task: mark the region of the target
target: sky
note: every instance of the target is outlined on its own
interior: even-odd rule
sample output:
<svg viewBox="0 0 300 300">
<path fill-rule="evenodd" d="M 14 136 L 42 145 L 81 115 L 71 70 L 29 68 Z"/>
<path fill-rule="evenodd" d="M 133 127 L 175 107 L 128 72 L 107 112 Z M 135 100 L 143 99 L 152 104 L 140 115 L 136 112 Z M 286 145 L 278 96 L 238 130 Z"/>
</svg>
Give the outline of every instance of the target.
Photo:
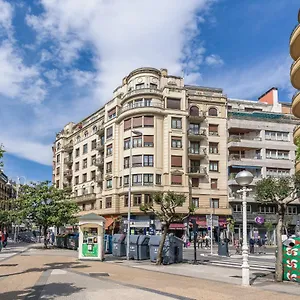
<svg viewBox="0 0 300 300">
<path fill-rule="evenodd" d="M 129 72 L 136 68 L 148 66 L 168 69 L 169 74 L 183 76 L 186 84 L 193 84 L 222 88 L 229 98 L 256 99 L 271 87 L 277 87 L 279 91 L 279 101 L 290 102 L 294 91 L 290 84 L 289 71 L 292 61 L 289 55 L 289 37 L 296 24 L 300 0 L 150 0 L 12 0 L 0 0 L 0 143 L 5 146 L 4 171 L 11 179 L 22 176 L 28 181 L 52 180 L 52 155 L 51 148 L 56 134 L 70 121 L 77 122 L 98 109 L 111 98 L 112 92 Z"/>
</svg>

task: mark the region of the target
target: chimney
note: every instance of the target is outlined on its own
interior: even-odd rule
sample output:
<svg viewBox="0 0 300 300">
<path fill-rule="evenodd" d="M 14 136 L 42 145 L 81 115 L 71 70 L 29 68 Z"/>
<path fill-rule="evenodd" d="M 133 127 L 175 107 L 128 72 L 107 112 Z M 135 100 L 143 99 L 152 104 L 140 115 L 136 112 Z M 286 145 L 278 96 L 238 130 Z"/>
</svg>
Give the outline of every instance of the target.
<svg viewBox="0 0 300 300">
<path fill-rule="evenodd" d="M 258 98 L 258 101 L 262 103 L 266 103 L 270 105 L 277 106 L 278 104 L 278 89 L 274 87 L 273 87 L 270 89 Z"/>
</svg>

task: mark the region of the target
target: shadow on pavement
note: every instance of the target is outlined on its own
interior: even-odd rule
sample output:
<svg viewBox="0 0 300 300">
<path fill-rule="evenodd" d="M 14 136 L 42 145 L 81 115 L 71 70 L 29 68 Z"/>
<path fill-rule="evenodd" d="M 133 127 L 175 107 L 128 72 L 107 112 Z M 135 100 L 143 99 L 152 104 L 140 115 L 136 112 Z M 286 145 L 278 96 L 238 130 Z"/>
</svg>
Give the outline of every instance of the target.
<svg viewBox="0 0 300 300">
<path fill-rule="evenodd" d="M 90 266 L 83 264 L 82 264 L 79 262 L 67 262 L 65 263 L 54 263 L 44 264 L 45 267 L 41 268 L 32 268 L 19 272 L 7 274 L 0 275 L 0 278 L 17 275 L 28 273 L 37 272 L 43 272 L 48 270 L 59 269 L 73 269 L 86 268 L 90 267 Z M 3 298 L 1 297 L 0 297 L 1 300 Z"/>
<path fill-rule="evenodd" d="M 1 293 L 1 299 L 10 300 L 36 300 L 40 299 L 41 295 L 42 295 L 44 299 L 55 299 L 58 297 L 65 297 L 80 292 L 84 288 L 80 288 L 68 283 L 51 283 L 44 285 L 37 285 L 33 287 L 24 290 Z"/>
</svg>

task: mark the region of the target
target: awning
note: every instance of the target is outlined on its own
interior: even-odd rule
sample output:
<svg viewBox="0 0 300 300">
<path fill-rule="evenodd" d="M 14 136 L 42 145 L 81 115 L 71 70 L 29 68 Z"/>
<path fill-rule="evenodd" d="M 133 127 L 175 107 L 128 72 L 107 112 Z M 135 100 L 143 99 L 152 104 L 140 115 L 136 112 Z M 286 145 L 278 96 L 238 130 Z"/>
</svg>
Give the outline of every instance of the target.
<svg viewBox="0 0 300 300">
<path fill-rule="evenodd" d="M 169 229 L 180 230 L 185 229 L 185 228 L 184 224 L 180 223 L 174 223 L 170 224 L 170 225 Z"/>
<path fill-rule="evenodd" d="M 259 166 L 236 166 L 232 165 L 234 166 L 230 166 L 231 168 L 246 169 L 260 169 L 263 167 Z"/>
<path fill-rule="evenodd" d="M 115 219 L 116 218 L 106 218 L 105 227 L 105 229 L 107 229 L 114 223 Z"/>
</svg>

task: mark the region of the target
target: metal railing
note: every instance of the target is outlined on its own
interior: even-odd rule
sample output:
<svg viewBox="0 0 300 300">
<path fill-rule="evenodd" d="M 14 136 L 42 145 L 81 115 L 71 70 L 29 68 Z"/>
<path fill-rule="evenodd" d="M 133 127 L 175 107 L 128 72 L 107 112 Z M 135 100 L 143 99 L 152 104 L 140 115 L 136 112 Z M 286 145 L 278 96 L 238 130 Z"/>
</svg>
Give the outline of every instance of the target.
<svg viewBox="0 0 300 300">
<path fill-rule="evenodd" d="M 69 177 L 71 177 L 73 175 L 72 170 L 67 170 L 65 171 L 64 172 L 64 176 Z"/>
<path fill-rule="evenodd" d="M 252 137 L 250 136 L 244 136 L 234 135 L 230 135 L 228 139 L 228 142 L 241 142 L 242 140 L 253 141 L 260 141 L 263 139 L 259 136 Z"/>
<path fill-rule="evenodd" d="M 67 157 L 65 158 L 64 159 L 64 163 L 67 164 L 72 164 L 73 162 L 73 157 Z"/>
<path fill-rule="evenodd" d="M 188 168 L 188 173 L 199 174 L 206 174 L 207 172 L 207 171 L 206 167 L 197 166 L 193 166 Z"/>
<path fill-rule="evenodd" d="M 101 158 L 97 158 L 95 161 L 95 164 L 96 166 L 100 166 L 104 164 L 104 158 L 100 157 Z"/>
<path fill-rule="evenodd" d="M 161 102 L 151 102 L 144 101 L 140 102 L 131 104 L 128 104 L 121 108 L 118 113 L 119 115 L 127 111 L 135 109 L 147 107 L 151 108 L 155 108 L 164 109 L 164 104 Z"/>
<path fill-rule="evenodd" d="M 80 202 L 91 201 L 96 200 L 96 193 L 88 193 L 90 194 L 86 194 L 79 196 L 75 196 L 74 199 L 75 202 Z"/>
<path fill-rule="evenodd" d="M 74 146 L 72 142 L 68 143 L 68 144 L 64 146 L 64 150 L 67 152 L 69 152 L 73 150 Z"/>
<path fill-rule="evenodd" d="M 206 148 L 199 148 L 201 147 L 197 148 L 190 147 L 188 148 L 188 152 L 189 154 L 200 155 L 206 155 L 207 153 Z"/>
<path fill-rule="evenodd" d="M 204 129 L 197 130 L 191 129 L 188 130 L 188 135 L 191 136 L 200 136 L 198 137 L 202 136 L 205 137 L 206 135 L 206 130 Z"/>
<path fill-rule="evenodd" d="M 123 96 L 122 101 L 123 101 L 132 96 L 141 94 L 145 94 L 150 93 L 160 95 L 162 94 L 162 90 L 155 88 L 143 88 L 141 89 L 134 89 L 130 91 L 129 91 Z"/>
<path fill-rule="evenodd" d="M 247 155 L 231 154 L 229 156 L 229 160 L 233 160 L 238 161 L 245 159 L 251 159 L 255 160 L 258 159 L 262 159 L 262 156 L 260 155 L 253 155 L 255 156 Z"/>
</svg>

